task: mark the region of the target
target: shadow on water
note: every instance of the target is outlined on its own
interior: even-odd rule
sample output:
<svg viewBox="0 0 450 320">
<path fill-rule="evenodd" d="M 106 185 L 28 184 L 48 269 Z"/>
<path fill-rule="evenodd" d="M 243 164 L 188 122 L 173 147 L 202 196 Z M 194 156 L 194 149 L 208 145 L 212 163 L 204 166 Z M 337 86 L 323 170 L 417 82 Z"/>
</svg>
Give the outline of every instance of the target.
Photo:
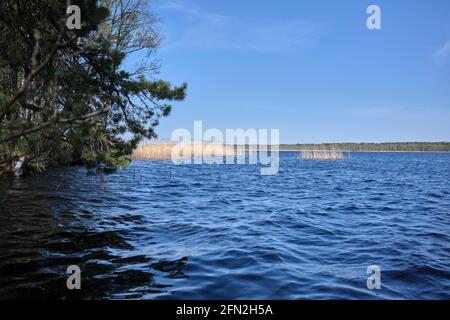
<svg viewBox="0 0 450 320">
<path fill-rule="evenodd" d="M 103 177 L 85 175 L 82 169 L 78 168 L 67 175 L 66 172 L 57 170 L 39 177 L 7 178 L 0 179 L 1 208 L 0 213 L 0 299 L 18 298 L 87 299 L 116 298 L 127 299 L 139 298 L 145 295 L 160 293 L 171 284 L 158 284 L 158 277 L 177 278 L 184 278 L 183 270 L 187 261 L 186 257 L 170 261 L 152 259 L 149 255 L 138 254 L 129 241 L 132 231 L 129 225 L 142 223 L 142 218 L 137 215 L 119 214 L 104 214 L 87 207 L 86 203 L 95 203 L 100 193 L 108 194 L 103 181 Z M 82 290 L 68 290 L 66 284 L 69 275 L 66 271 L 69 265 L 78 265 L 82 271 Z M 82 184 L 78 183 L 80 179 L 84 180 Z"/>
</svg>

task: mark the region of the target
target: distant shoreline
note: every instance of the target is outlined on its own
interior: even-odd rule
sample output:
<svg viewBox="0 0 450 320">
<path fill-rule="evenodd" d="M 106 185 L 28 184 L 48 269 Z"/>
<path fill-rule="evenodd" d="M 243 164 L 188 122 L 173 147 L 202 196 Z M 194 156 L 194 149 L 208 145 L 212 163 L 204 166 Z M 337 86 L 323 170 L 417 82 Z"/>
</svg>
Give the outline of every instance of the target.
<svg viewBox="0 0 450 320">
<path fill-rule="evenodd" d="M 281 144 L 277 145 L 277 149 L 281 152 L 334 151 L 349 153 L 444 153 L 450 153 L 450 142 L 391 142 L 387 143 L 334 143 L 312 144 Z M 262 151 L 271 149 L 271 145 L 239 144 L 227 144 L 213 143 L 204 141 L 202 142 L 193 142 L 191 146 L 194 149 L 198 149 L 195 153 L 201 152 L 206 147 L 208 152 L 214 149 L 214 154 L 231 153 L 235 152 L 232 150 L 243 151 L 254 151 L 258 150 Z M 178 143 L 169 141 L 152 141 L 147 143 L 141 143 L 133 153 L 134 158 L 153 158 L 170 157 L 173 148 Z"/>
<path fill-rule="evenodd" d="M 415 152 L 427 152 L 446 153 L 450 152 L 450 142 L 385 142 L 383 143 L 332 143 L 310 144 L 280 144 L 278 147 L 280 151 L 289 151 L 293 152 L 300 151 L 313 151 L 334 150 L 342 152 L 402 152 L 406 153 Z M 248 148 L 253 149 L 257 147 L 254 145 L 239 145 L 238 148 Z M 270 150 L 270 145 L 268 147 Z"/>
<path fill-rule="evenodd" d="M 450 151 L 390 151 L 370 150 L 339 150 L 340 152 L 353 153 L 450 153 Z M 301 149 L 289 150 L 283 149 L 279 149 L 280 152 L 293 152 L 310 151 L 314 151 L 312 150 Z M 316 151 L 321 151 L 319 150 L 313 150 Z"/>
</svg>

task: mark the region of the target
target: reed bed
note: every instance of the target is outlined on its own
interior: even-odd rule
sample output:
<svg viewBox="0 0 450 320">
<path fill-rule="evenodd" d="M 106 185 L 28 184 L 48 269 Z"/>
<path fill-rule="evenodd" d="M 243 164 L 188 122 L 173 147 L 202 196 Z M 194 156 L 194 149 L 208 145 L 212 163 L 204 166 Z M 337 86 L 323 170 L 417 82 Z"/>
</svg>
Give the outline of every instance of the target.
<svg viewBox="0 0 450 320">
<path fill-rule="evenodd" d="M 174 156 L 179 158 L 196 157 L 213 157 L 236 156 L 243 152 L 239 150 L 235 150 L 234 146 L 211 142 L 189 142 L 185 143 L 167 142 L 146 142 L 138 145 L 134 151 L 132 157 L 133 160 L 170 160 Z"/>
<path fill-rule="evenodd" d="M 344 160 L 345 158 L 344 153 L 340 151 L 336 150 L 310 150 L 306 151 L 306 150 L 300 152 L 300 158 L 304 160 Z"/>
</svg>

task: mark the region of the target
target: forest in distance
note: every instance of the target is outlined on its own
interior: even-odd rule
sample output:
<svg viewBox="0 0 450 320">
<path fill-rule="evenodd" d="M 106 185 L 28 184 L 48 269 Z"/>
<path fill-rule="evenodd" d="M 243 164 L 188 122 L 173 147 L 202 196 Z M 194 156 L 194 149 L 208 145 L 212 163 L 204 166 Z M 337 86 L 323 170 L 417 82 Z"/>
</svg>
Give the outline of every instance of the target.
<svg viewBox="0 0 450 320">
<path fill-rule="evenodd" d="M 450 152 L 450 142 L 387 142 L 383 143 L 335 143 L 313 144 L 280 144 L 280 150 L 290 150 L 294 151 L 301 150 L 336 150 L 352 152 Z"/>
</svg>

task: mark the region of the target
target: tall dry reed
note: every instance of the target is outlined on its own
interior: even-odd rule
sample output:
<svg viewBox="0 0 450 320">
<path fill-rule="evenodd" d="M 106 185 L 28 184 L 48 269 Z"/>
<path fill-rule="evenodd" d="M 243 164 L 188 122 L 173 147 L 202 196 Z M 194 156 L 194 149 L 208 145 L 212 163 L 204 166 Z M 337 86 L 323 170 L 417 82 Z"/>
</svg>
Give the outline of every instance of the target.
<svg viewBox="0 0 450 320">
<path fill-rule="evenodd" d="M 300 152 L 300 158 L 304 160 L 341 160 L 345 159 L 344 153 L 340 151 L 336 150 L 314 150 L 306 151 L 306 150 Z"/>
<path fill-rule="evenodd" d="M 234 146 L 211 142 L 194 142 L 180 143 L 156 141 L 158 142 L 150 142 L 139 144 L 133 153 L 132 158 L 134 160 L 167 160 L 172 159 L 172 156 L 179 157 L 215 157 L 234 156 L 241 153 L 238 149 L 236 153 Z"/>
</svg>

